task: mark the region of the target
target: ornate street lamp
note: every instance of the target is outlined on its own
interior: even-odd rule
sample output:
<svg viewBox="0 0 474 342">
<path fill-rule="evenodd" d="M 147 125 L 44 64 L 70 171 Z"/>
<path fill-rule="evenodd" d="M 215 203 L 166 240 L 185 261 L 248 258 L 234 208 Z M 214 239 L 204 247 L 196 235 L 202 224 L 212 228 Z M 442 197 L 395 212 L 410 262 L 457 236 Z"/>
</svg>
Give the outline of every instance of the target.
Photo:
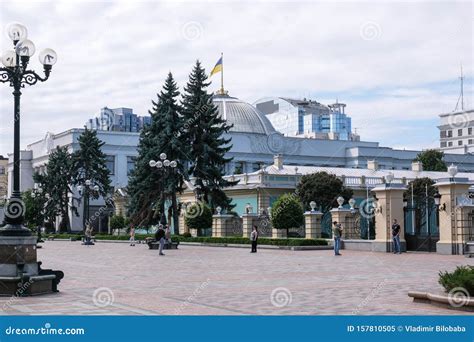
<svg viewBox="0 0 474 342">
<path fill-rule="evenodd" d="M 164 152 L 159 155 L 160 160 L 157 161 L 153 160 L 149 160 L 149 166 L 153 168 L 157 168 L 161 175 L 161 192 L 160 196 L 163 202 L 163 204 L 165 200 L 164 181 L 165 177 L 169 171 L 174 172 L 178 165 L 175 160 L 171 161 L 167 159 L 167 156 Z M 163 206 L 163 212 L 161 213 L 160 224 L 165 225 L 167 224 L 166 216 L 164 212 L 164 205 Z M 176 227 L 173 228 L 176 229 Z"/>
<path fill-rule="evenodd" d="M 44 77 L 38 75 L 35 71 L 27 69 L 30 58 L 35 52 L 35 46 L 33 42 L 27 39 L 27 31 L 26 27 L 20 24 L 15 23 L 8 25 L 7 30 L 8 35 L 13 41 L 14 50 L 10 50 L 3 53 L 1 60 L 5 67 L 0 68 L 0 80 L 3 84 L 8 82 L 13 89 L 14 103 L 14 139 L 13 162 L 13 190 L 5 211 L 5 227 L 0 230 L 0 236 L 31 236 L 31 231 L 22 225 L 24 218 L 25 207 L 21 199 L 20 186 L 20 105 L 21 89 L 27 85 L 35 85 L 38 81 L 43 82 L 49 78 L 52 67 L 57 62 L 57 55 L 55 51 L 51 49 L 46 49 L 40 52 L 39 59 L 44 68 Z"/>
<path fill-rule="evenodd" d="M 88 179 L 84 182 L 84 185 L 80 185 L 76 187 L 80 196 L 84 198 L 85 214 L 83 218 L 83 222 L 84 228 L 86 222 L 89 222 L 90 218 L 90 194 L 93 193 L 97 195 L 100 189 L 100 188 L 97 184 L 93 184 L 92 180 Z"/>
</svg>

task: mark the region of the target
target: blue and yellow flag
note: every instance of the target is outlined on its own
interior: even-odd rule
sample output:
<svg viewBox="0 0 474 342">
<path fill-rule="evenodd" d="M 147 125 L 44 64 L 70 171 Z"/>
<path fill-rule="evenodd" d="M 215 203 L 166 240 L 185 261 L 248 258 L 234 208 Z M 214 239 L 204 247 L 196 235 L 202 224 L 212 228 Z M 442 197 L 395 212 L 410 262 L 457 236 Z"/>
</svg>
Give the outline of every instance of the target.
<svg viewBox="0 0 474 342">
<path fill-rule="evenodd" d="M 221 71 L 222 71 L 223 63 L 223 58 L 221 55 L 221 57 L 218 61 L 215 66 L 212 70 L 210 74 L 211 77 L 212 75 Z"/>
</svg>

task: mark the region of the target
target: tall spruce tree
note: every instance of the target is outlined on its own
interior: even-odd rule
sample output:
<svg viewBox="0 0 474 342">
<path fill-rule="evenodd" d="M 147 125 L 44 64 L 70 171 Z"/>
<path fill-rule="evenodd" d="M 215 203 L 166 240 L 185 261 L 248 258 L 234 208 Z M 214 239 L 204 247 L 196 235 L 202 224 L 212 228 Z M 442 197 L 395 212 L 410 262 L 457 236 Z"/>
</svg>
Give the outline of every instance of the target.
<svg viewBox="0 0 474 342">
<path fill-rule="evenodd" d="M 61 216 L 59 230 L 61 232 L 70 231 L 69 209 L 70 203 L 69 196 L 72 192 L 71 184 L 73 176 L 73 166 L 72 157 L 66 147 L 57 147 L 49 156 L 45 174 L 41 175 L 35 173 L 34 179 L 40 186 L 43 190 L 43 194 L 44 198 L 42 200 L 45 204 L 44 212 L 46 217 L 51 224 L 56 216 Z"/>
<path fill-rule="evenodd" d="M 85 127 L 84 132 L 78 137 L 79 149 L 73 153 L 73 183 L 84 187 L 85 202 L 83 208 L 83 222 L 85 227 L 86 213 L 90 198 L 97 199 L 101 196 L 106 197 L 109 193 L 111 189 L 110 182 L 110 172 L 107 167 L 107 158 L 105 154 L 101 149 L 105 142 L 101 141 L 97 136 L 97 131 L 88 129 Z M 86 180 L 90 180 L 92 185 L 99 187 L 99 191 L 93 191 L 86 186 Z"/>
<path fill-rule="evenodd" d="M 156 222 L 165 210 L 164 198 L 159 195 L 163 194 L 171 198 L 170 212 L 176 232 L 179 222 L 176 193 L 182 191 L 183 178 L 186 174 L 186 159 L 183 152 L 185 150 L 181 134 L 183 121 L 179 113 L 181 109 L 178 102 L 179 92 L 175 80 L 169 72 L 162 90 L 157 95 L 157 101 L 152 101 L 152 108 L 149 112 L 152 118 L 152 124 L 141 132 L 138 150 L 139 154 L 136 161 L 135 168 L 129 180 L 128 192 L 130 200 L 129 209 L 134 224 L 147 225 Z M 177 169 L 164 168 L 160 171 L 149 166 L 150 160 L 159 160 L 160 153 L 165 153 L 170 161 L 175 160 L 178 164 Z"/>
<path fill-rule="evenodd" d="M 184 121 L 184 133 L 188 152 L 186 156 L 190 163 L 189 168 L 189 174 L 195 177 L 195 183 L 198 187 L 200 197 L 214 209 L 218 206 L 228 210 L 232 209 L 231 201 L 222 189 L 237 184 L 237 182 L 228 181 L 223 178 L 225 165 L 233 159 L 224 156 L 231 148 L 231 139 L 224 138 L 223 134 L 227 133 L 232 126 L 228 125 L 220 116 L 217 109 L 212 100 L 213 95 L 206 90 L 210 83 L 204 69 L 198 60 L 189 76 L 182 102 L 182 114 Z"/>
</svg>

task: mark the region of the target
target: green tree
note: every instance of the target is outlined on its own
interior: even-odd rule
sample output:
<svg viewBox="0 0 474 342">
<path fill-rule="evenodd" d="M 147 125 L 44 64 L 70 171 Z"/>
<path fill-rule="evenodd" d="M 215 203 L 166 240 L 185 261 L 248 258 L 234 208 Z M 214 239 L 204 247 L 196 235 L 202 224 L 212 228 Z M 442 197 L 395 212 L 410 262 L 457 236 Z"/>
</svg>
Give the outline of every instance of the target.
<svg viewBox="0 0 474 342">
<path fill-rule="evenodd" d="M 185 223 L 189 228 L 201 230 L 201 229 L 212 228 L 212 212 L 209 206 L 202 202 L 195 202 L 190 205 L 186 210 L 185 215 Z"/>
<path fill-rule="evenodd" d="M 297 196 L 293 194 L 284 194 L 278 198 L 275 202 L 272 207 L 271 214 L 271 222 L 273 227 L 277 229 L 287 229 L 287 237 L 289 228 L 299 228 L 304 222 L 304 216 L 303 209 L 299 200 Z"/>
<path fill-rule="evenodd" d="M 232 126 L 227 125 L 226 121 L 220 117 L 218 110 L 212 100 L 212 95 L 206 90 L 209 85 L 208 78 L 204 69 L 199 61 L 197 61 L 189 77 L 182 100 L 182 114 L 184 121 L 184 130 L 183 134 L 186 140 L 187 153 L 186 155 L 189 162 L 189 174 L 195 177 L 195 183 L 198 187 L 200 199 L 206 202 L 214 210 L 218 205 L 226 210 L 232 210 L 231 199 L 224 193 L 223 188 L 236 185 L 238 181 L 229 181 L 224 179 L 224 166 L 233 159 L 224 156 L 231 148 L 231 139 L 227 139 L 222 136 L 228 132 Z"/>
<path fill-rule="evenodd" d="M 426 208 L 427 201 L 430 208 L 434 205 L 434 196 L 437 191 L 436 187 L 434 186 L 435 182 L 430 178 L 424 177 L 422 178 L 417 178 L 412 181 L 408 183 L 407 188 L 403 195 L 405 200 L 411 205 L 412 195 L 412 188 L 413 190 L 413 200 L 415 205 L 422 208 Z"/>
<path fill-rule="evenodd" d="M 443 159 L 444 157 L 444 152 L 433 149 L 429 149 L 418 153 L 418 154 L 414 161 L 422 162 L 424 170 L 429 171 L 446 171 L 447 167 Z"/>
<path fill-rule="evenodd" d="M 307 210 L 310 208 L 309 203 L 314 200 L 319 208 L 320 207 L 322 212 L 326 213 L 334 207 L 338 206 L 337 199 L 340 195 L 347 201 L 352 197 L 353 193 L 352 189 L 345 187 L 341 179 L 338 178 L 334 175 L 323 171 L 312 174 L 303 176 L 297 186 L 296 192 Z"/>
<path fill-rule="evenodd" d="M 110 228 L 113 229 L 121 229 L 125 227 L 125 220 L 123 216 L 119 215 L 115 215 L 110 218 Z"/>
<path fill-rule="evenodd" d="M 63 147 L 57 147 L 49 156 L 45 174 L 41 175 L 38 174 L 34 175 L 35 182 L 39 184 L 43 191 L 41 198 L 45 206 L 45 216 L 49 222 L 53 223 L 57 215 L 61 217 L 59 228 L 60 232 L 70 231 L 69 209 L 70 205 L 70 194 L 72 193 L 71 184 L 74 172 L 73 167 L 72 157 L 65 146 Z M 77 209 L 73 205 L 73 210 Z M 48 200 L 46 202 L 46 196 Z"/>
<path fill-rule="evenodd" d="M 25 207 L 25 224 L 31 229 L 41 226 L 44 222 L 44 214 L 43 216 L 44 204 L 43 197 L 35 193 L 31 190 L 28 190 L 22 193 L 22 199 L 24 203 Z"/>
<path fill-rule="evenodd" d="M 133 222 L 138 225 L 155 223 L 157 217 L 164 213 L 164 204 L 165 198 L 160 198 L 162 188 L 165 195 L 171 196 L 171 214 L 176 231 L 179 223 L 176 193 L 182 191 L 183 178 L 186 174 L 186 158 L 184 154 L 183 139 L 181 135 L 183 121 L 179 113 L 181 109 L 178 102 L 179 93 L 178 88 L 171 73 L 169 73 L 162 90 L 157 96 L 157 101 L 152 101 L 153 107 L 149 112 L 152 118 L 152 124 L 141 132 L 138 150 L 139 154 L 137 158 L 134 170 L 129 178 L 128 194 L 130 199 L 129 212 L 132 216 Z M 159 160 L 160 153 L 165 153 L 168 160 L 177 161 L 177 169 L 162 168 L 161 173 L 156 169 L 152 169 L 149 165 L 150 160 Z"/>
<path fill-rule="evenodd" d="M 101 141 L 97 136 L 97 131 L 85 128 L 83 132 L 78 138 L 79 149 L 73 153 L 72 159 L 73 161 L 73 184 L 82 186 L 84 193 L 83 220 L 84 228 L 88 212 L 87 211 L 89 204 L 90 198 L 97 199 L 100 197 L 106 197 L 110 191 L 110 172 L 107 167 L 107 158 L 101 149 L 105 142 Z M 91 190 L 86 184 L 86 180 L 90 180 L 92 185 L 98 187 L 98 191 Z"/>
</svg>

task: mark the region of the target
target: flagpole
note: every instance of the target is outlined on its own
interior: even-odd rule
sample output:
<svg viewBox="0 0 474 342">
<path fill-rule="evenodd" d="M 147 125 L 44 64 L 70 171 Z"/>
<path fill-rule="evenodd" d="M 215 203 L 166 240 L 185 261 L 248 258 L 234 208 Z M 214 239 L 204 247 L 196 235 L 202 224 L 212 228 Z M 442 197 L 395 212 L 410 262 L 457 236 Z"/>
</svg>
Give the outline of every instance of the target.
<svg viewBox="0 0 474 342">
<path fill-rule="evenodd" d="M 224 95 L 223 77 L 223 69 L 224 71 L 223 62 L 223 53 L 221 53 L 221 94 Z"/>
</svg>

